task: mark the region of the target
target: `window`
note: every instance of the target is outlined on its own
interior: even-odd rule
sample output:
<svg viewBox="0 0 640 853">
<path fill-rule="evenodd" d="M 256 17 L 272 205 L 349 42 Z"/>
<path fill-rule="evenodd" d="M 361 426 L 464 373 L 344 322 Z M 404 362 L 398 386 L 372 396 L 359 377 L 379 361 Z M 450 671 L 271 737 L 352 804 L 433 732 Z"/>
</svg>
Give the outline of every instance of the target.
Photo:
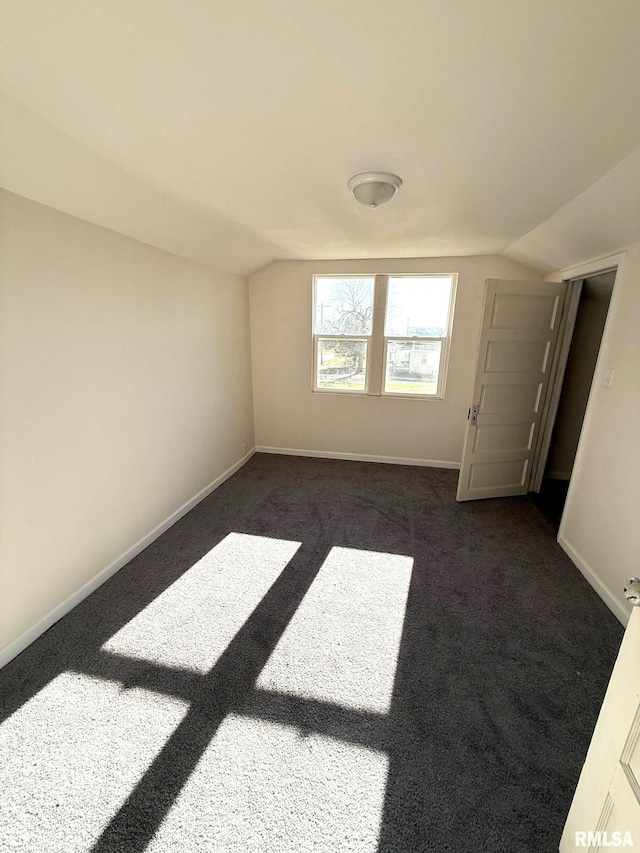
<svg viewBox="0 0 640 853">
<path fill-rule="evenodd" d="M 313 346 L 314 350 L 314 391 L 321 391 L 443 399 L 455 295 L 456 275 L 365 275 L 361 276 L 314 276 Z"/>
</svg>

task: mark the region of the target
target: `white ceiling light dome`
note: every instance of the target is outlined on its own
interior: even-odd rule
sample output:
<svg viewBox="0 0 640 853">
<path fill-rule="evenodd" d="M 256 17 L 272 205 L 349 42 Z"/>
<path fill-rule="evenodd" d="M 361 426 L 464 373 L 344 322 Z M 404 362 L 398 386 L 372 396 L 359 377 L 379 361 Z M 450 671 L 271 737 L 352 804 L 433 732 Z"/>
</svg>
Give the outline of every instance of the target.
<svg viewBox="0 0 640 853">
<path fill-rule="evenodd" d="M 358 202 L 369 207 L 375 208 L 391 199 L 402 185 L 402 178 L 390 173 L 373 171 L 361 173 L 352 177 L 347 184 L 348 188 L 353 194 Z"/>
</svg>

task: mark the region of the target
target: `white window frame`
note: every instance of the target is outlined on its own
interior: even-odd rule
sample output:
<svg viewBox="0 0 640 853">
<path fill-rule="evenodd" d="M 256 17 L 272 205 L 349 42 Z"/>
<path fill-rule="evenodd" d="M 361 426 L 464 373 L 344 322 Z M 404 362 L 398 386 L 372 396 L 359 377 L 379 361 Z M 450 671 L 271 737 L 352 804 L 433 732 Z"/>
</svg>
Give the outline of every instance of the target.
<svg viewBox="0 0 640 853">
<path fill-rule="evenodd" d="M 361 273 L 319 274 L 313 276 L 312 301 L 312 389 L 313 393 L 328 394 L 371 396 L 441 402 L 445 399 L 445 391 L 450 353 L 457 285 L 457 273 L 387 273 L 383 274 Z M 445 337 L 426 337 L 414 335 L 385 336 L 388 287 L 390 278 L 451 278 L 451 286 L 446 333 Z M 333 335 L 316 333 L 317 280 L 328 278 L 342 279 L 349 278 L 374 278 L 374 302 L 371 335 Z M 389 341 L 441 342 L 441 349 L 436 394 L 419 394 L 403 392 L 385 391 L 387 354 Z M 363 340 L 367 342 L 367 365 L 365 375 L 365 388 L 361 390 L 355 389 L 323 388 L 317 386 L 318 339 L 329 340 Z"/>
</svg>

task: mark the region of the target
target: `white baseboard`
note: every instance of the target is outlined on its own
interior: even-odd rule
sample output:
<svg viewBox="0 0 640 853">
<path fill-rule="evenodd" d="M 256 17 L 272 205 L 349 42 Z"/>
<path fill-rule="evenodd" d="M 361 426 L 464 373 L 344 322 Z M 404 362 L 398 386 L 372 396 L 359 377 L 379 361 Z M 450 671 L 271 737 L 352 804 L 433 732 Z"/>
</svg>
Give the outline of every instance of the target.
<svg viewBox="0 0 640 853">
<path fill-rule="evenodd" d="M 324 458 L 340 460 L 372 462 L 386 464 L 392 464 L 454 469 L 460 469 L 460 462 L 432 460 L 348 453 L 333 451 L 325 451 L 259 446 L 255 447 L 256 452 L 318 458 Z"/>
<path fill-rule="evenodd" d="M 616 616 L 623 626 L 627 625 L 629 618 L 629 614 L 620 601 L 608 587 L 603 582 L 592 567 L 588 563 L 562 535 L 558 535 L 558 542 L 565 552 L 602 599 L 612 612 Z"/>
<path fill-rule="evenodd" d="M 16 656 L 108 579 L 140 553 L 188 512 L 243 466 L 256 453 L 254 448 L 183 505 L 115 560 L 96 574 L 79 589 L 8 644 L 0 650 L 0 669 Z"/>
</svg>

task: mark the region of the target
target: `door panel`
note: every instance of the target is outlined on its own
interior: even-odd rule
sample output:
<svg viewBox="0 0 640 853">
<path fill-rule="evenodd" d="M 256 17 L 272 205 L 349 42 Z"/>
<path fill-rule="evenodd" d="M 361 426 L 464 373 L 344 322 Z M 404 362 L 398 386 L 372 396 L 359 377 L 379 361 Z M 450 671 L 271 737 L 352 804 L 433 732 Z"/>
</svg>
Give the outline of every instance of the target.
<svg viewBox="0 0 640 853">
<path fill-rule="evenodd" d="M 496 414 L 501 416 L 510 411 L 518 417 L 526 418 L 534 416 L 538 410 L 542 386 L 540 382 L 533 382 L 529 384 L 495 384 L 482 386 L 480 395 L 479 414 L 485 416 Z"/>
<path fill-rule="evenodd" d="M 622 838 L 629 831 L 636 847 L 636 840 L 640 839 L 640 809 L 638 802 L 620 770 L 615 773 L 611 786 L 610 792 L 607 796 L 601 817 L 596 830 L 606 833 L 608 837 L 593 845 L 594 852 L 611 849 L 611 842 L 615 840 L 614 833 L 618 833 Z M 603 845 L 602 841 L 610 843 Z"/>
<path fill-rule="evenodd" d="M 472 464 L 470 472 L 469 485 L 471 489 L 498 488 L 519 488 L 523 483 L 527 468 L 527 461 L 516 460 L 510 461 L 498 461 Z"/>
<path fill-rule="evenodd" d="M 640 775 L 640 706 L 636 711 L 635 717 L 628 735 L 626 744 L 621 756 L 620 763 L 625 775 L 640 804 L 640 785 L 639 781 Z"/>
<path fill-rule="evenodd" d="M 478 414 L 468 422 L 457 496 L 457 500 L 465 500 L 523 494 L 527 491 L 530 467 L 540 422 L 542 403 L 549 379 L 548 373 L 557 339 L 559 319 L 566 288 L 565 283 L 523 282 L 489 280 L 486 285 L 480 341 L 475 375 L 473 405 Z"/>
<path fill-rule="evenodd" d="M 538 328 L 542 326 L 553 327 L 558 306 L 558 301 L 555 295 L 530 295 L 524 300 L 521 294 L 505 293 L 498 293 L 494 301 L 493 313 L 491 325 L 493 329 L 500 328 L 510 329 L 519 328 Z"/>
<path fill-rule="evenodd" d="M 530 449 L 534 423 L 526 423 L 508 425 L 504 424 L 486 424 L 477 427 L 475 435 L 474 451 L 488 451 L 513 450 L 518 451 Z"/>
<path fill-rule="evenodd" d="M 545 368 L 549 347 L 549 341 L 510 341 L 490 340 L 488 344 L 484 372 L 488 374 L 495 373 L 518 373 L 522 372 L 535 373 Z"/>
</svg>

